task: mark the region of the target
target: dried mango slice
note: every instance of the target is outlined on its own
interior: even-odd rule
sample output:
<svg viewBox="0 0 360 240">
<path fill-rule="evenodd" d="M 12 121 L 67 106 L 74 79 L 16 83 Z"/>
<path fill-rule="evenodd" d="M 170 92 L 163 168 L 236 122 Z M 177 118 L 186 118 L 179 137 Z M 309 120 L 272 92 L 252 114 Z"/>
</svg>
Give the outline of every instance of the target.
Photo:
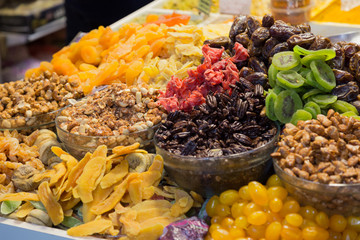
<svg viewBox="0 0 360 240">
<path fill-rule="evenodd" d="M 141 223 L 148 220 L 149 219 L 168 215 L 169 217 L 170 209 L 168 208 L 148 208 L 144 209 L 141 209 L 137 211 L 136 220 L 137 222 Z"/>
<path fill-rule="evenodd" d="M 129 183 L 128 190 L 131 201 L 135 204 L 139 203 L 141 202 L 143 197 L 142 194 L 142 180 L 140 179 L 135 179 Z"/>
<path fill-rule="evenodd" d="M 72 190 L 76 185 L 76 182 L 79 177 L 82 173 L 84 169 L 84 168 L 89 161 L 91 159 L 92 155 L 91 153 L 86 153 L 86 155 L 80 160 L 76 166 L 71 169 L 68 177 L 68 181 L 65 192 L 68 192 Z"/>
<path fill-rule="evenodd" d="M 155 189 L 155 193 L 160 196 L 162 196 L 166 198 L 173 199 L 175 199 L 175 194 L 166 192 L 161 189 L 157 187 Z"/>
<path fill-rule="evenodd" d="M 157 183 L 161 180 L 161 176 L 162 176 L 160 172 L 148 171 L 140 174 L 139 179 L 143 180 L 142 181 L 142 188 L 148 187 L 153 185 L 157 186 L 159 184 L 155 184 Z"/>
<path fill-rule="evenodd" d="M 149 168 L 148 172 L 149 171 L 156 171 L 161 173 L 163 172 L 163 168 L 164 164 L 163 159 L 160 155 L 157 154 L 154 158 L 153 162 Z"/>
<path fill-rule="evenodd" d="M 105 145 L 100 145 L 100 147 L 99 145 L 93 153 L 92 155 L 93 159 L 95 157 L 102 157 L 106 158 L 107 156 L 107 146 Z"/>
<path fill-rule="evenodd" d="M 58 225 L 59 224 L 63 221 L 64 217 L 64 213 L 62 208 L 60 204 L 56 201 L 56 197 L 53 195 L 49 186 L 49 183 L 45 181 L 40 184 L 38 188 L 38 195 L 40 200 L 45 207 L 49 216 L 54 225 Z"/>
<path fill-rule="evenodd" d="M 120 226 L 119 217 L 120 217 L 119 214 L 115 213 L 117 212 L 113 212 L 109 214 L 108 215 L 109 218 L 112 222 L 113 226 L 118 227 Z"/>
<path fill-rule="evenodd" d="M 97 185 L 102 177 L 105 171 L 106 163 L 106 158 L 102 157 L 93 157 L 95 158 L 91 158 L 84 168 L 83 172 L 79 178 L 78 177 L 77 184 L 78 184 L 73 190 L 74 193 L 74 189 L 75 190 L 83 203 L 87 203 L 92 201 L 93 200 L 92 191 L 96 189 Z"/>
<path fill-rule="evenodd" d="M 120 146 L 113 148 L 112 152 L 115 154 L 119 155 L 123 155 L 131 153 L 132 151 L 139 148 L 140 144 L 138 143 L 134 143 L 134 144 L 124 147 L 125 146 Z"/>
<path fill-rule="evenodd" d="M 39 201 L 39 197 L 38 195 L 34 193 L 24 192 L 20 192 L 18 193 L 8 193 L 0 195 L 0 202 L 8 200 L 9 201 Z"/>
<path fill-rule="evenodd" d="M 188 193 L 182 190 L 178 189 L 176 189 L 175 192 L 175 202 L 172 206 L 171 209 L 171 215 L 174 217 L 178 217 L 184 214 L 188 211 L 190 210 L 190 209 L 193 205 L 194 201 Z"/>
<path fill-rule="evenodd" d="M 34 207 L 30 202 L 27 202 L 25 203 L 19 207 L 20 208 L 16 211 L 15 215 L 17 218 L 21 218 L 21 219 L 26 217 L 31 211 L 32 209 L 33 211 Z"/>
<path fill-rule="evenodd" d="M 150 187 L 146 187 L 142 189 L 142 198 L 145 199 L 150 199 L 155 193 L 155 187 L 153 186 L 148 186 Z"/>
<path fill-rule="evenodd" d="M 52 152 L 57 156 L 59 157 L 64 154 L 67 155 L 65 154 L 69 155 L 69 153 L 68 153 L 59 147 L 54 146 L 52 147 L 51 148 Z"/>
<path fill-rule="evenodd" d="M 45 172 L 36 174 L 34 175 L 33 180 L 35 182 L 39 182 L 46 178 L 50 178 L 56 173 L 55 169 L 51 169 L 47 170 Z"/>
<path fill-rule="evenodd" d="M 100 186 L 103 188 L 107 188 L 113 185 L 118 182 L 125 177 L 128 172 L 129 166 L 128 162 L 126 161 L 122 161 L 121 163 L 116 166 L 108 173 L 104 176 L 100 182 Z"/>
<path fill-rule="evenodd" d="M 96 219 L 94 220 L 75 227 L 71 228 L 68 230 L 67 229 L 67 234 L 71 236 L 81 237 L 82 236 L 88 236 L 93 235 L 93 234 L 102 232 L 112 227 L 112 221 L 110 220 L 101 219 L 97 220 Z"/>
<path fill-rule="evenodd" d="M 71 209 L 77 205 L 80 201 L 80 199 L 78 198 L 71 198 L 71 199 L 67 201 L 61 202 L 60 203 L 63 209 L 63 211 L 66 211 Z"/>
<path fill-rule="evenodd" d="M 129 210 L 129 209 L 128 207 L 124 207 L 120 202 L 116 204 L 115 208 L 114 208 L 116 213 L 119 214 L 125 213 L 125 212 Z"/>
<path fill-rule="evenodd" d="M 52 176 L 51 176 L 49 184 L 51 186 L 55 185 L 59 180 L 59 179 L 65 175 L 67 170 L 64 162 L 60 162 L 62 163 L 57 164 L 53 167 L 55 170 L 56 171 L 54 175 Z"/>
</svg>

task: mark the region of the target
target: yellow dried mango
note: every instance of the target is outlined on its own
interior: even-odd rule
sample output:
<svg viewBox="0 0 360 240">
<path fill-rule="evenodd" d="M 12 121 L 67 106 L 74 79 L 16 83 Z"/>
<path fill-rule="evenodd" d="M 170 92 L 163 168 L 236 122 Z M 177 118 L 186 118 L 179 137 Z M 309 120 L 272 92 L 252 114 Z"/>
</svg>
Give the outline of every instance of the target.
<svg viewBox="0 0 360 240">
<path fill-rule="evenodd" d="M 16 210 L 15 215 L 16 217 L 21 219 L 26 217 L 34 208 L 32 204 L 29 202 L 27 202 L 25 203 L 19 207 L 17 211 Z"/>
<path fill-rule="evenodd" d="M 122 161 L 122 162 L 114 167 L 111 171 L 104 176 L 100 182 L 100 186 L 103 188 L 107 188 L 113 185 L 121 180 L 125 177 L 128 172 L 129 166 L 128 161 Z"/>
<path fill-rule="evenodd" d="M 107 146 L 105 145 L 100 145 L 100 147 L 99 145 L 93 153 L 92 155 L 93 159 L 95 157 L 102 157 L 106 158 L 107 156 Z"/>
<path fill-rule="evenodd" d="M 76 182 L 79 177 L 82 173 L 84 168 L 89 161 L 91 159 L 92 155 L 91 153 L 86 153 L 86 155 L 80 160 L 76 166 L 71 169 L 68 177 L 68 181 L 65 192 L 68 192 L 72 190 L 76 185 Z"/>
<path fill-rule="evenodd" d="M 38 188 L 38 195 L 40 200 L 46 209 L 49 216 L 53 224 L 56 225 L 60 224 L 63 220 L 64 219 L 64 215 L 63 210 L 60 204 L 56 201 L 56 197 L 53 195 L 49 186 L 49 183 L 45 181 L 40 184 Z"/>
<path fill-rule="evenodd" d="M 57 156 L 59 157 L 64 154 L 67 155 L 65 154 L 69 155 L 69 153 L 68 153 L 59 147 L 54 146 L 52 147 L 51 148 L 52 152 Z"/>
<path fill-rule="evenodd" d="M 66 211 L 71 209 L 77 205 L 80 201 L 80 199 L 78 198 L 71 198 L 71 199 L 67 201 L 61 202 L 60 203 L 63 209 L 63 211 Z"/>
<path fill-rule="evenodd" d="M 194 201 L 188 193 L 182 190 L 178 189 L 176 189 L 175 192 L 175 202 L 172 206 L 171 209 L 171 215 L 174 217 L 178 217 L 184 214 L 188 211 L 190 210 L 190 209 L 193 205 Z"/>
<path fill-rule="evenodd" d="M 73 227 L 67 230 L 67 234 L 71 236 L 81 237 L 82 236 L 88 236 L 93 234 L 102 232 L 112 227 L 112 221 L 110 220 L 100 219 L 96 219 L 94 220 L 75 227 Z"/>
<path fill-rule="evenodd" d="M 54 186 L 59 180 L 59 179 L 65 175 L 67 170 L 64 162 L 60 162 L 62 163 L 57 164 L 53 167 L 55 170 L 55 174 L 52 176 L 51 176 L 49 184 L 50 186 Z"/>
<path fill-rule="evenodd" d="M 76 193 L 80 198 L 83 203 L 87 203 L 92 201 L 93 200 L 92 191 L 96 189 L 97 185 L 101 179 L 105 171 L 106 163 L 106 158 L 102 157 L 93 157 L 95 158 L 91 158 L 84 168 L 83 172 L 77 181 L 77 185 L 73 190 L 73 194 L 75 189 Z"/>
<path fill-rule="evenodd" d="M 113 149 L 112 151 L 113 153 L 119 155 L 117 156 L 128 154 L 135 150 L 136 149 L 138 149 L 140 145 L 139 143 L 135 143 L 133 144 L 125 147 L 123 146 L 118 146 L 114 148 Z"/>
<path fill-rule="evenodd" d="M 0 202 L 8 200 L 9 201 L 39 201 L 39 197 L 38 195 L 34 193 L 24 192 L 21 192 L 17 193 L 9 193 L 1 194 L 0 197 Z"/>
<path fill-rule="evenodd" d="M 147 171 L 140 174 L 139 179 L 143 180 L 142 181 L 142 188 L 148 187 L 154 185 L 159 185 L 155 183 L 157 183 L 161 180 L 161 176 L 162 176 L 160 172 L 151 171 Z"/>
<path fill-rule="evenodd" d="M 145 199 L 150 199 L 155 193 L 155 187 L 153 186 L 148 186 L 150 187 L 146 187 L 142 189 L 142 198 Z"/>
<path fill-rule="evenodd" d="M 143 184 L 141 179 L 134 179 L 129 183 L 128 190 L 131 201 L 135 204 L 139 203 L 141 202 L 143 197 L 142 194 L 142 184 Z"/>
<path fill-rule="evenodd" d="M 163 171 L 163 158 L 159 155 L 157 154 L 154 158 L 152 165 L 150 166 L 148 171 L 156 171 L 162 173 Z"/>
</svg>

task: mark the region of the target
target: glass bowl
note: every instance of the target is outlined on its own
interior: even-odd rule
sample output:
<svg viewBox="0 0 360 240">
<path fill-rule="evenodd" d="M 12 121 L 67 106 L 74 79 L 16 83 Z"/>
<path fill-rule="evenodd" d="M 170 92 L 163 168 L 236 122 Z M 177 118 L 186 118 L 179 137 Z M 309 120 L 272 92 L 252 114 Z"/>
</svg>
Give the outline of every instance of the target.
<svg viewBox="0 0 360 240">
<path fill-rule="evenodd" d="M 279 176 L 288 192 L 302 204 L 306 205 L 310 205 L 329 214 L 356 215 L 360 214 L 360 184 L 327 184 L 309 181 L 295 176 L 292 176 L 284 171 L 277 163 L 275 159 L 273 159 L 273 163 L 276 174 Z"/>
<path fill-rule="evenodd" d="M 185 156 L 173 154 L 159 146 L 156 137 L 154 139 L 156 153 L 162 156 L 164 160 L 164 167 L 170 178 L 176 182 L 181 187 L 185 189 L 194 191 L 209 198 L 215 194 L 219 194 L 225 190 L 230 189 L 238 189 L 249 182 L 254 180 L 262 182 L 267 179 L 267 175 L 271 167 L 271 159 L 270 155 L 276 147 L 277 141 L 279 135 L 280 129 L 279 125 L 276 125 L 277 129 L 276 135 L 266 144 L 258 148 L 245 152 L 226 156 L 198 158 L 193 156 Z"/>
<path fill-rule="evenodd" d="M 60 111 L 55 120 L 57 134 L 59 139 L 64 145 L 68 152 L 76 158 L 80 159 L 88 152 L 93 152 L 98 146 L 102 145 L 106 145 L 110 151 L 117 146 L 127 146 L 132 144 L 136 142 L 140 142 L 140 147 L 149 151 L 153 148 L 153 137 L 155 132 L 159 125 L 154 126 L 140 131 L 132 132 L 128 134 L 108 136 L 89 136 L 71 133 L 68 131 L 60 127 L 60 125 L 64 120 L 60 117 L 61 113 Z"/>
</svg>

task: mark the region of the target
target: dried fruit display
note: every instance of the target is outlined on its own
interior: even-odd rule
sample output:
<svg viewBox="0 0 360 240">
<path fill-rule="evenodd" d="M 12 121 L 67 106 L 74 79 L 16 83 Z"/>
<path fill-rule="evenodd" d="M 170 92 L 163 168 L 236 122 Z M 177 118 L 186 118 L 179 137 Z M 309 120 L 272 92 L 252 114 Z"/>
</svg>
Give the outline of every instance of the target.
<svg viewBox="0 0 360 240">
<path fill-rule="evenodd" d="M 34 175 L 35 181 L 41 182 L 36 193 L 21 192 L 0 194 L 0 201 L 6 204 L 8 212 L 14 218 L 20 218 L 32 223 L 49 226 L 58 225 L 68 229 L 67 233 L 72 236 L 87 236 L 95 234 L 102 234 L 120 237 L 124 239 L 157 239 L 162 233 L 164 228 L 171 223 L 185 218 L 184 214 L 194 206 L 199 206 L 203 201 L 201 197 L 195 193 L 189 194 L 177 187 L 168 185 L 158 185 L 162 177 L 163 163 L 161 156 L 148 153 L 144 150 L 138 149 L 139 143 L 130 146 L 114 148 L 111 155 L 107 155 L 107 146 L 99 146 L 94 153 L 87 153 L 85 157 L 79 161 L 60 148 L 54 146 L 53 151 L 62 161 L 50 169 Z M 136 155 L 139 161 L 139 155 L 147 160 L 146 166 L 141 169 L 136 167 Z M 21 201 L 16 205 L 14 201 Z"/>
</svg>

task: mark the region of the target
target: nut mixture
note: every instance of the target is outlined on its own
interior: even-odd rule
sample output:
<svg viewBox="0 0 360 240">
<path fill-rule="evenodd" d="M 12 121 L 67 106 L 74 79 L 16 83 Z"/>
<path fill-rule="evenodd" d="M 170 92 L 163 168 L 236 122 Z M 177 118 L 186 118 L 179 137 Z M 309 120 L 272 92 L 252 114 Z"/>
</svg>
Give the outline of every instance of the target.
<svg viewBox="0 0 360 240">
<path fill-rule="evenodd" d="M 69 82 L 67 76 L 59 76 L 55 73 L 46 72 L 37 78 L 29 78 L 13 82 L 5 83 L 0 85 L 0 128 L 6 129 L 45 124 L 50 122 L 55 119 L 56 114 L 51 114 L 46 116 L 40 115 L 42 114 L 52 112 L 61 108 L 67 105 L 69 99 L 78 99 L 84 96 L 82 90 L 78 88 L 79 82 L 75 81 Z"/>
<path fill-rule="evenodd" d="M 103 90 L 99 91 L 85 99 L 63 110 L 57 120 L 57 126 L 67 132 L 74 134 L 79 135 L 79 139 L 73 136 L 63 140 L 69 144 L 69 141 L 73 141 L 76 145 L 80 145 L 93 148 L 100 144 L 105 144 L 110 148 L 120 144 L 125 145 L 152 139 L 153 135 L 153 127 L 159 123 L 161 119 L 166 117 L 166 113 L 159 105 L 156 101 L 158 96 L 158 91 L 152 88 L 148 89 L 144 87 L 135 87 L 129 88 L 126 84 L 115 83 Z M 99 141 L 91 142 L 91 139 L 84 140 L 83 136 L 96 136 L 105 137 L 109 136 L 109 138 L 100 138 Z M 60 139 L 66 138 L 66 134 L 58 131 Z"/>
<path fill-rule="evenodd" d="M 160 127 L 155 136 L 159 146 L 177 155 L 188 155 L 200 157 L 209 157 L 236 154 L 257 148 L 267 143 L 275 136 L 277 131 L 275 126 L 267 117 L 262 114 L 265 103 L 264 90 L 260 84 L 254 85 L 245 79 L 241 78 L 233 89 L 231 96 L 222 93 L 210 94 L 206 97 L 206 102 L 199 106 L 197 106 L 190 112 L 176 111 L 169 114 L 167 118 Z"/>
<path fill-rule="evenodd" d="M 291 124 L 287 124 L 277 151 L 271 155 L 276 159 L 280 167 L 289 174 L 295 176 L 311 181 L 329 184 L 336 183 L 360 183 L 360 159 L 359 155 L 360 151 L 360 121 L 353 118 L 343 116 L 329 109 L 327 116 L 319 114 L 316 119 L 305 121 L 300 121 L 297 126 Z"/>
</svg>

